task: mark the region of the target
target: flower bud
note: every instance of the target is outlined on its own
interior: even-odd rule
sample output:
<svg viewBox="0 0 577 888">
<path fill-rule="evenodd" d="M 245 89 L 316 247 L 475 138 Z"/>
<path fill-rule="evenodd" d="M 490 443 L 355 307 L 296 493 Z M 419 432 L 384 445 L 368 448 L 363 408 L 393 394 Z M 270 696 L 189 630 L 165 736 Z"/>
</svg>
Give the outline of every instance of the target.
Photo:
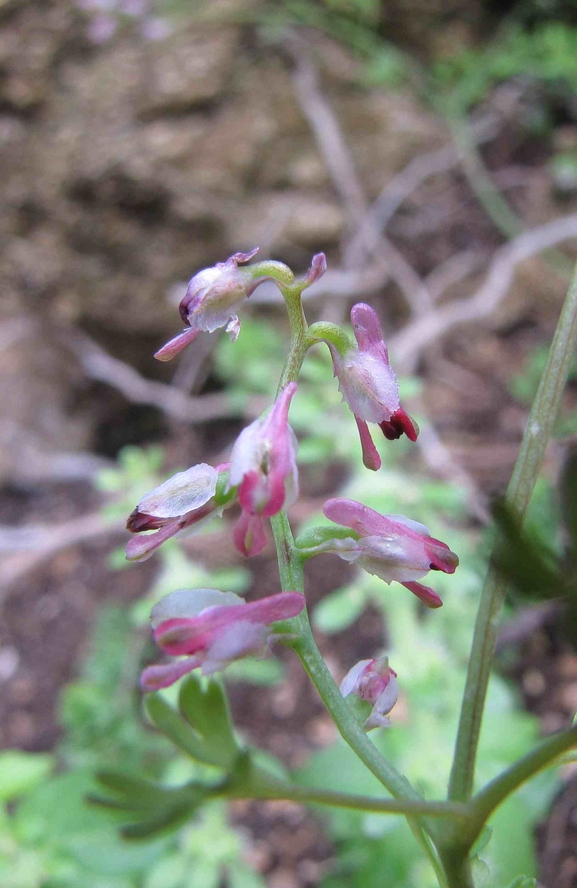
<svg viewBox="0 0 577 888">
<path fill-rule="evenodd" d="M 224 670 L 231 662 L 247 656 L 264 656 L 275 633 L 272 624 L 298 615 L 305 606 L 305 597 L 299 592 L 283 592 L 248 604 L 234 593 L 211 589 L 177 590 L 161 600 L 152 608 L 151 621 L 155 643 L 170 656 L 186 658 L 161 665 L 148 666 L 141 674 L 141 687 L 147 692 L 170 686 L 182 676 L 199 667 L 205 675 Z"/>
<path fill-rule="evenodd" d="M 390 668 L 387 656 L 376 659 L 361 660 L 349 671 L 341 683 L 340 690 L 344 698 L 353 694 L 372 705 L 372 711 L 364 725 L 366 731 L 379 727 L 389 727 L 391 723 L 387 716 L 394 706 L 398 698 L 398 692 L 397 673 Z"/>
<path fill-rule="evenodd" d="M 288 413 L 291 400 L 296 390 L 296 383 L 291 382 L 284 388 L 271 408 L 262 416 L 241 432 L 233 447 L 231 458 L 229 484 L 238 487 L 238 498 L 243 511 L 236 527 L 234 537 L 237 548 L 245 555 L 254 555 L 262 551 L 266 543 L 262 519 L 274 515 L 293 504 L 298 495 L 298 473 L 296 461 L 297 443 L 294 433 L 288 422 Z"/>
</svg>

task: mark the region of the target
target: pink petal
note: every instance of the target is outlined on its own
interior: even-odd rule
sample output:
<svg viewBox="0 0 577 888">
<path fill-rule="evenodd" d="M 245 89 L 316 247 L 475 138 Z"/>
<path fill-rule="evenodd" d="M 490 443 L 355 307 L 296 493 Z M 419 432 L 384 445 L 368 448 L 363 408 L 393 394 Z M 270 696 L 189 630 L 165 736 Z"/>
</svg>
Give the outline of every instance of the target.
<svg viewBox="0 0 577 888">
<path fill-rule="evenodd" d="M 130 561 L 142 562 L 146 560 L 167 540 L 172 537 L 182 529 L 183 523 L 178 519 L 168 523 L 163 527 L 153 534 L 134 537 L 129 540 L 126 546 L 126 559 Z"/>
<path fill-rule="evenodd" d="M 334 498 L 327 501 L 323 508 L 323 512 L 328 519 L 354 530 L 361 536 L 379 536 L 391 538 L 408 538 L 424 544 L 433 538 L 424 536 L 395 516 L 384 515 L 356 501 L 339 498 Z"/>
<path fill-rule="evenodd" d="M 451 551 L 447 545 L 442 542 L 429 536 L 425 544 L 426 553 L 430 560 L 430 569 L 442 571 L 448 574 L 453 574 L 459 564 L 459 559 L 457 555 Z"/>
<path fill-rule="evenodd" d="M 250 251 L 246 253 L 238 252 L 232 255 L 224 264 L 232 264 L 236 265 L 246 263 L 250 261 L 259 251 L 260 247 L 255 247 Z"/>
<path fill-rule="evenodd" d="M 189 328 L 176 336 L 155 353 L 154 357 L 158 360 L 164 362 L 169 361 L 187 345 L 197 337 L 200 331 L 194 328 Z"/>
<path fill-rule="evenodd" d="M 363 457 L 363 463 L 367 469 L 374 471 L 378 471 L 382 465 L 380 456 L 373 442 L 367 423 L 361 420 L 355 414 L 355 419 L 359 433 Z"/>
<path fill-rule="evenodd" d="M 324 275 L 327 270 L 327 261 L 324 253 L 318 253 L 313 256 L 309 270 L 308 270 L 304 280 L 304 288 L 308 288 L 319 280 Z"/>
<path fill-rule="evenodd" d="M 197 657 L 189 657 L 185 659 L 166 664 L 159 664 L 150 666 L 144 669 L 140 678 L 140 687 L 146 692 L 156 691 L 170 686 L 181 677 L 201 665 L 201 660 Z"/>
<path fill-rule="evenodd" d="M 354 334 L 360 350 L 369 352 L 379 357 L 389 366 L 388 350 L 384 342 L 378 315 L 372 307 L 364 303 L 358 303 L 353 306 L 351 310 L 351 321 L 353 326 Z"/>
<path fill-rule="evenodd" d="M 439 608 L 443 603 L 440 597 L 431 588 L 417 582 L 406 582 L 401 584 L 415 594 L 428 608 Z"/>
<path fill-rule="evenodd" d="M 194 618 L 175 618 L 167 620 L 159 625 L 154 632 L 154 641 L 168 653 L 175 656 L 196 653 L 209 647 L 225 629 L 236 623 L 257 623 L 266 625 L 296 616 L 305 608 L 305 596 L 297 592 L 284 592 L 253 602 L 241 605 L 219 606 L 209 608 Z"/>
<path fill-rule="evenodd" d="M 244 508 L 233 532 L 233 537 L 234 543 L 239 552 L 247 557 L 258 555 L 266 546 L 267 541 L 261 516 L 256 514 L 252 514 Z"/>
</svg>

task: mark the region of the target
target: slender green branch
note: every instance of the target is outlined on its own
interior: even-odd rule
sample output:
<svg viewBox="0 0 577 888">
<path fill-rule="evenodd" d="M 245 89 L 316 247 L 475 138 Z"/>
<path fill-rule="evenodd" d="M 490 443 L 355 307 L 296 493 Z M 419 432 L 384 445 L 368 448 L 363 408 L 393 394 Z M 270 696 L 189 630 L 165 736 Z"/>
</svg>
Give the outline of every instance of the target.
<svg viewBox="0 0 577 888">
<path fill-rule="evenodd" d="M 280 288 L 284 298 L 291 328 L 291 341 L 289 351 L 281 376 L 278 388 L 279 393 L 290 381 L 297 380 L 305 356 L 310 344 L 307 336 L 308 326 L 302 306 L 302 284 L 296 284 L 292 286 L 284 286 Z"/>
<path fill-rule="evenodd" d="M 421 801 L 407 779 L 400 774 L 379 752 L 356 720 L 334 681 L 314 640 L 307 613 L 303 613 L 297 617 L 286 621 L 286 631 L 295 636 L 291 644 L 325 704 L 343 738 L 369 769 L 391 794 L 400 798 Z M 288 382 L 297 380 L 306 353 L 313 340 L 309 339 L 307 323 L 302 309 L 301 290 L 296 286 L 282 288 L 291 326 L 291 344 L 279 385 L 279 392 Z M 282 590 L 304 591 L 303 561 L 294 545 L 294 540 L 288 519 L 284 511 L 270 518 L 276 546 Z M 412 817 L 408 817 L 409 826 L 434 869 L 441 888 L 448 888 L 443 869 L 434 845 L 419 821 Z M 428 832 L 434 832 L 434 824 L 427 824 Z"/>
<path fill-rule="evenodd" d="M 559 732 L 549 737 L 533 750 L 484 787 L 473 800 L 473 809 L 475 818 L 482 818 L 483 824 L 491 814 L 504 800 L 508 796 L 539 772 L 555 762 L 566 750 L 577 746 L 577 726 L 567 731 Z"/>
<path fill-rule="evenodd" d="M 333 345 L 337 350 L 341 356 L 345 355 L 349 350 L 353 348 L 353 343 L 342 328 L 334 324 L 326 322 L 316 322 L 308 330 L 307 338 L 309 346 L 316 343 L 323 341 Z"/>
<path fill-rule="evenodd" d="M 225 787 L 223 794 L 228 798 L 235 798 L 267 800 L 282 800 L 293 801 L 304 804 L 316 804 L 386 814 L 413 816 L 425 815 L 429 817 L 449 819 L 461 822 L 470 816 L 468 807 L 462 804 L 442 801 L 432 802 L 417 800 L 383 799 L 369 796 L 341 793 L 336 791 L 305 787 L 279 781 L 271 781 L 269 775 L 262 786 L 233 788 L 229 790 Z"/>
<path fill-rule="evenodd" d="M 506 503 L 514 516 L 521 522 L 526 513 L 558 411 L 570 366 L 577 344 L 577 270 L 571 282 L 551 347 L 546 366 L 530 414 L 516 464 L 506 496 Z M 473 790 L 475 763 L 483 712 L 503 605 L 507 589 L 507 581 L 498 573 L 494 556 L 489 566 L 478 611 L 464 694 L 449 791 L 450 799 L 465 801 L 470 798 Z M 494 552 L 502 542 L 497 539 Z"/>
</svg>

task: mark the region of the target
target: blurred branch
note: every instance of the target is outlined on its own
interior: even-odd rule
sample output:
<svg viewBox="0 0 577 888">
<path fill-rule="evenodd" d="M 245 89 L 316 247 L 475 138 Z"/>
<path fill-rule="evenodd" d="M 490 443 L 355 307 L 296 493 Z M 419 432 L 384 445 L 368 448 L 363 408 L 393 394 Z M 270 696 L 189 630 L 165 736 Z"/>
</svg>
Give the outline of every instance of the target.
<svg viewBox="0 0 577 888">
<path fill-rule="evenodd" d="M 351 226 L 365 228 L 363 239 L 365 251 L 369 240 L 369 252 L 378 254 L 381 271 L 381 287 L 389 277 L 394 280 L 401 290 L 413 314 L 419 314 L 433 303 L 425 284 L 404 256 L 384 235 L 378 226 L 374 224 L 368 209 L 368 203 L 336 115 L 321 90 L 318 72 L 306 43 L 296 33 L 291 33 L 283 45 L 294 61 L 293 81 L 298 102 L 310 126 L 335 188 L 346 210 Z M 362 264 L 354 253 L 350 253 L 347 247 L 344 257 L 344 270 L 357 269 Z M 325 286 L 323 293 L 329 292 Z"/>
<path fill-rule="evenodd" d="M 477 199 L 501 233 L 510 239 L 522 233 L 526 228 L 523 220 L 513 209 L 502 195 L 486 167 L 483 159 L 466 119 L 451 118 L 449 121 L 455 144 L 459 152 L 461 167 Z M 572 265 L 562 254 L 552 252 L 545 257 L 548 263 L 565 279 L 571 277 Z"/>
<path fill-rule="evenodd" d="M 451 302 L 429 312 L 409 324 L 391 340 L 390 347 L 405 373 L 414 370 L 424 348 L 429 344 L 444 335 L 456 325 L 481 319 L 490 316 L 507 294 L 513 281 L 515 269 L 525 260 L 559 243 L 577 237 L 577 213 L 556 220 L 523 233 L 499 249 L 494 256 L 484 283 L 472 296 Z"/>
<path fill-rule="evenodd" d="M 382 234 L 396 212 L 409 196 L 428 178 L 448 171 L 459 164 L 460 156 L 456 146 L 451 144 L 434 151 L 415 157 L 395 176 L 384 186 L 380 194 L 366 214 L 357 232 L 347 247 L 346 259 L 357 264 L 364 259 L 374 231 Z M 497 131 L 497 121 L 492 117 L 487 117 L 472 125 L 473 138 L 480 142 L 489 141 Z"/>
<path fill-rule="evenodd" d="M 487 503 L 487 499 L 481 491 L 473 478 L 462 465 L 458 462 L 448 446 L 442 440 L 434 425 L 430 422 L 420 430 L 417 443 L 423 458 L 431 470 L 448 482 L 459 484 L 466 489 L 468 503 L 471 513 L 483 524 L 489 524 L 491 517 Z"/>
<path fill-rule="evenodd" d="M 293 31 L 283 43 L 295 63 L 292 77 L 297 100 L 308 122 L 337 192 L 341 199 L 351 223 L 358 223 L 366 208 L 366 198 L 337 117 L 321 90 L 318 71 L 313 61 L 311 53 L 304 40 Z"/>
<path fill-rule="evenodd" d="M 8 587 L 62 550 L 70 546 L 110 534 L 118 534 L 125 530 L 125 518 L 110 519 L 99 510 L 56 525 L 46 526 L 31 525 L 19 528 L 0 526 L 0 552 L 16 552 L 4 560 L 0 567 L 0 584 L 5 595 Z"/>
<path fill-rule="evenodd" d="M 172 419 L 195 424 L 235 416 L 258 415 L 262 408 L 261 399 L 253 398 L 243 405 L 232 401 L 226 392 L 190 397 L 178 388 L 145 378 L 132 366 L 110 355 L 99 345 L 84 334 L 70 329 L 61 340 L 78 358 L 87 376 L 116 388 L 127 400 L 156 407 Z"/>
<path fill-rule="evenodd" d="M 449 288 L 463 281 L 471 274 L 487 263 L 489 257 L 485 251 L 472 249 L 460 251 L 435 267 L 425 280 L 433 302 L 437 302 Z"/>
</svg>

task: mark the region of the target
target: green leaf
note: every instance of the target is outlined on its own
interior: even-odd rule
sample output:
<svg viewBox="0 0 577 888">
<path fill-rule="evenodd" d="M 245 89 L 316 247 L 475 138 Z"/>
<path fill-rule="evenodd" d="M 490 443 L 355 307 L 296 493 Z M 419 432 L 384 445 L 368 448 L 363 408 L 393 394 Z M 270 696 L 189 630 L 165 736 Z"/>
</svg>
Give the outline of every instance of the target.
<svg viewBox="0 0 577 888">
<path fill-rule="evenodd" d="M 472 855 L 479 855 L 489 844 L 491 840 L 493 832 L 492 828 L 486 825 L 483 828 L 472 849 Z"/>
<path fill-rule="evenodd" d="M 536 878 L 528 877 L 523 875 L 519 875 L 511 882 L 505 888 L 536 888 L 537 882 Z"/>
<path fill-rule="evenodd" d="M 165 700 L 159 693 L 147 695 L 145 699 L 145 708 L 148 716 L 155 727 L 171 739 L 176 746 L 191 757 L 204 763 L 216 765 L 220 764 L 220 757 L 216 755 L 197 733 L 193 730 Z"/>
<path fill-rule="evenodd" d="M 120 827 L 124 838 L 143 839 L 162 832 L 175 829 L 191 818 L 200 805 L 213 793 L 212 787 L 196 783 L 191 783 L 179 788 L 164 787 L 129 775 L 112 772 L 103 772 L 97 775 L 97 779 L 104 788 L 111 791 L 116 798 L 89 796 L 88 801 L 97 806 L 124 814 L 124 820 L 132 821 Z"/>
<path fill-rule="evenodd" d="M 15 750 L 9 750 L 0 753 L 0 802 L 6 802 L 26 794 L 47 777 L 53 766 L 53 760 L 52 755 L 28 753 Z"/>
<path fill-rule="evenodd" d="M 182 716 L 203 738 L 204 745 L 209 750 L 215 764 L 228 767 L 234 762 L 239 750 L 234 733 L 226 693 L 218 679 L 210 679 L 204 688 L 197 676 L 190 676 L 181 686 L 179 696 L 179 706 Z"/>
<path fill-rule="evenodd" d="M 313 622 L 315 627 L 328 634 L 340 632 L 347 628 L 360 616 L 366 605 L 366 597 L 357 586 L 351 586 L 336 591 L 324 597 L 316 607 L 313 616 Z"/>
</svg>

